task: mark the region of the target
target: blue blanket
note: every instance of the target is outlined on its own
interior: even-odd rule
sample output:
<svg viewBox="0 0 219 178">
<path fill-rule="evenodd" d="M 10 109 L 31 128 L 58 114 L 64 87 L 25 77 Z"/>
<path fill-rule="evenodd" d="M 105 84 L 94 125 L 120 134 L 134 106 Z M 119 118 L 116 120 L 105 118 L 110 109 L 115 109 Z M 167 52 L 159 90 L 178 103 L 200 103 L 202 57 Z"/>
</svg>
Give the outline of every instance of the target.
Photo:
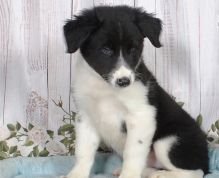
<svg viewBox="0 0 219 178">
<path fill-rule="evenodd" d="M 52 157 L 43 157 L 33 158 L 21 157 L 4 160 L 0 162 L 0 178 L 57 178 L 61 175 L 65 175 L 71 170 L 74 165 L 74 156 L 54 156 Z M 92 169 L 91 174 L 91 178 L 113 178 L 112 173 L 115 169 L 121 166 L 122 160 L 117 156 L 113 154 L 100 154 L 100 153 L 96 155 L 95 162 Z M 204 178 L 219 178 L 219 149 L 209 149 L 210 166 L 210 170 L 211 174 L 208 175 Z"/>
</svg>

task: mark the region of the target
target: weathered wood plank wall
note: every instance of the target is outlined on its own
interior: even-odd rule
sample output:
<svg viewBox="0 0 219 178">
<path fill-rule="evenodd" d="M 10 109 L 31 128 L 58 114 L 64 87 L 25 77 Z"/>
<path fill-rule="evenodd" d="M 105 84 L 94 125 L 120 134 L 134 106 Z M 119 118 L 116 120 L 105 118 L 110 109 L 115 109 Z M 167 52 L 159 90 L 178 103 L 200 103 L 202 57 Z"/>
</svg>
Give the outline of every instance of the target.
<svg viewBox="0 0 219 178">
<path fill-rule="evenodd" d="M 117 5 L 124 4 L 139 7 L 143 7 L 146 11 L 156 13 L 158 17 L 163 20 L 163 32 L 161 38 L 163 44 L 163 48 L 155 49 L 146 38 L 145 41 L 145 49 L 143 53 L 146 64 L 155 75 L 160 83 L 168 92 L 177 97 L 177 100 L 185 102 L 184 108 L 195 117 L 200 113 L 204 116 L 204 123 L 205 129 L 209 127 L 210 123 L 219 118 L 219 0 L 200 0 L 196 1 L 186 0 L 68 0 L 62 1 L 56 0 L 52 1 L 36 0 L 31 1 L 27 0 L 0 0 L 0 126 L 17 120 L 24 124 L 30 121 L 36 124 L 52 129 L 57 129 L 61 121 L 63 113 L 53 104 L 52 99 L 57 100 L 61 96 L 64 103 L 65 110 L 74 109 L 74 101 L 71 94 L 72 72 L 74 69 L 74 64 L 78 54 L 69 55 L 65 53 L 65 46 L 62 29 L 66 19 L 70 19 L 82 9 L 100 5 Z"/>
</svg>

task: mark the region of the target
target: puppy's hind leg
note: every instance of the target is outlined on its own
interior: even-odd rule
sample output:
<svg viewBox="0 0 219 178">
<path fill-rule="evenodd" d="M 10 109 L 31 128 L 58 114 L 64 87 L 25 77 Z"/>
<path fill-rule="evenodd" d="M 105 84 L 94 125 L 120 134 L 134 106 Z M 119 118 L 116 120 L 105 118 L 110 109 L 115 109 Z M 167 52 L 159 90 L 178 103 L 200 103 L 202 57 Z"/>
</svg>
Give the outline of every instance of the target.
<svg viewBox="0 0 219 178">
<path fill-rule="evenodd" d="M 142 173 L 142 176 L 140 177 L 144 178 L 148 178 L 154 173 L 158 170 L 157 169 L 148 167 L 144 169 Z"/>
<path fill-rule="evenodd" d="M 153 173 L 148 177 L 151 178 L 203 178 L 204 174 L 200 167 L 200 169 L 193 170 L 191 169 L 189 170 L 180 168 L 173 165 L 170 159 L 169 154 L 174 145 L 177 147 L 177 138 L 173 136 L 169 137 L 167 137 L 157 141 L 154 144 L 154 149 L 156 157 L 159 161 L 165 168 L 167 170 L 163 170 L 157 171 Z M 189 161 L 188 164 L 190 164 Z"/>
<path fill-rule="evenodd" d="M 203 178 L 203 171 L 199 170 L 194 171 L 186 170 L 185 170 L 181 169 L 183 170 L 171 170 L 169 171 L 165 170 L 157 171 L 153 173 L 148 177 L 150 178 Z"/>
</svg>

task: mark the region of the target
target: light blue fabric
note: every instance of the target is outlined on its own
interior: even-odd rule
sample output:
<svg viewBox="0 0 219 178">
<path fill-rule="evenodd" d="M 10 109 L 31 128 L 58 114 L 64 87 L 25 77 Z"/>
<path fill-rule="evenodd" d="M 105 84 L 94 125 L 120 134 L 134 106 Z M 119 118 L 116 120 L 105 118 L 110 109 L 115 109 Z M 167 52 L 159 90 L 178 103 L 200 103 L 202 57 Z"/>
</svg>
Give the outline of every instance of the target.
<svg viewBox="0 0 219 178">
<path fill-rule="evenodd" d="M 74 165 L 74 157 L 72 156 L 53 156 L 51 157 L 41 157 L 35 158 L 21 157 L 9 159 L 1 161 L 0 162 L 0 178 L 57 178 L 62 175 L 66 175 L 72 168 Z M 117 156 L 113 154 L 102 154 L 100 153 L 96 155 L 95 162 L 91 171 L 91 177 L 100 178 L 112 178 L 114 177 L 110 174 L 112 173 L 114 169 L 118 168 L 121 164 L 121 159 Z"/>
<path fill-rule="evenodd" d="M 209 166 L 210 170 L 208 171 L 213 172 L 214 172 L 219 174 L 219 148 L 214 148 L 216 149 L 209 149 Z M 219 176 L 217 177 L 219 178 Z"/>
<path fill-rule="evenodd" d="M 74 165 L 74 156 L 54 156 L 52 157 L 45 157 L 33 158 L 21 157 L 4 160 L 0 162 L 0 178 L 57 178 L 61 175 L 65 175 L 71 170 Z M 120 167 L 122 162 L 120 158 L 113 154 L 102 154 L 100 153 L 96 155 L 95 162 L 92 169 L 91 174 L 91 178 L 113 178 L 112 173 L 116 168 Z M 213 173 L 208 175 L 204 178 L 219 178 L 219 149 L 209 149 L 210 167 L 210 172 Z"/>
<path fill-rule="evenodd" d="M 207 175 L 206 174 L 205 178 L 219 178 L 219 173 L 212 173 Z"/>
</svg>

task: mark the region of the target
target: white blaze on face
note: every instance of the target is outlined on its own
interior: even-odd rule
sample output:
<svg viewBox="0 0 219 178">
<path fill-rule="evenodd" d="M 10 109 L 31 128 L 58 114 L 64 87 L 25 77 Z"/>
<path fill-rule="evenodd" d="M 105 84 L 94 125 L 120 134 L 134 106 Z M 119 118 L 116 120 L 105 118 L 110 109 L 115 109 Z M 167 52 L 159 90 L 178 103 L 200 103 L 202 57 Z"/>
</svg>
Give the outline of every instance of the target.
<svg viewBox="0 0 219 178">
<path fill-rule="evenodd" d="M 130 69 L 128 65 L 125 61 L 123 57 L 122 53 L 120 50 L 120 54 L 118 62 L 116 66 L 116 68 L 111 74 L 112 78 L 111 76 L 111 83 L 113 86 L 117 86 L 116 85 L 117 80 L 125 77 L 130 79 L 130 84 L 132 84 L 133 83 L 135 79 L 134 72 Z"/>
</svg>

